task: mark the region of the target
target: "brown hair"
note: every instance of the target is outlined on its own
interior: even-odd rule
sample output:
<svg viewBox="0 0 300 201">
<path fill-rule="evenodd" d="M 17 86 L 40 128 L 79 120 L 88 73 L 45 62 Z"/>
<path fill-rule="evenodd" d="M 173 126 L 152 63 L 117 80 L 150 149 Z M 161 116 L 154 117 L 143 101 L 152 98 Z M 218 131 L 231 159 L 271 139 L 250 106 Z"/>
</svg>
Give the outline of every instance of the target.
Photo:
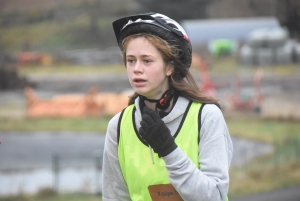
<svg viewBox="0 0 300 201">
<path fill-rule="evenodd" d="M 138 37 L 143 37 L 147 39 L 151 44 L 155 46 L 162 56 L 166 65 L 171 62 L 174 66 L 174 71 L 170 77 L 169 76 L 169 81 L 170 85 L 174 88 L 179 95 L 196 102 L 205 103 L 211 103 L 215 104 L 219 106 L 218 100 L 212 97 L 205 95 L 198 87 L 194 79 L 188 69 L 181 63 L 179 59 L 179 55 L 183 53 L 175 46 L 170 46 L 168 42 L 164 40 L 157 36 L 145 33 L 140 33 L 138 34 L 134 34 L 127 37 L 123 40 L 122 45 L 122 55 L 123 61 L 126 67 L 126 47 L 128 46 L 129 42 Z M 139 96 L 135 92 L 130 98 L 128 105 L 133 104 L 135 99 Z"/>
</svg>

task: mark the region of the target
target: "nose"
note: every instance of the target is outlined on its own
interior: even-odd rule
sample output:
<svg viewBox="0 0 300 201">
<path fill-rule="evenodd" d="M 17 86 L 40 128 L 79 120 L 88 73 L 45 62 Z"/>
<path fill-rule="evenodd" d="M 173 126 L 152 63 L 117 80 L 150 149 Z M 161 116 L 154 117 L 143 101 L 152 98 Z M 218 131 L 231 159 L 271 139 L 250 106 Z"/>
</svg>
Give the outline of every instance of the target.
<svg viewBox="0 0 300 201">
<path fill-rule="evenodd" d="M 141 62 L 139 61 L 137 61 L 134 67 L 134 73 L 142 73 L 143 71 L 143 67 Z"/>
</svg>

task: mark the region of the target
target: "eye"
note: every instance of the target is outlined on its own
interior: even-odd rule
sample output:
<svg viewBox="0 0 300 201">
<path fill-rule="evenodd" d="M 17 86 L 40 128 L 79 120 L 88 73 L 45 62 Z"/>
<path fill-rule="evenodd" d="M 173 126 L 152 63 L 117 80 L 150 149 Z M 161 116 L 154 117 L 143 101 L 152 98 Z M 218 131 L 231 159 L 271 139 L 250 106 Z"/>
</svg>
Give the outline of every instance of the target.
<svg viewBox="0 0 300 201">
<path fill-rule="evenodd" d="M 132 59 L 127 59 L 127 63 L 134 63 L 134 60 Z"/>
<path fill-rule="evenodd" d="M 147 64 L 148 64 L 152 62 L 151 60 L 147 59 L 143 61 Z"/>
</svg>

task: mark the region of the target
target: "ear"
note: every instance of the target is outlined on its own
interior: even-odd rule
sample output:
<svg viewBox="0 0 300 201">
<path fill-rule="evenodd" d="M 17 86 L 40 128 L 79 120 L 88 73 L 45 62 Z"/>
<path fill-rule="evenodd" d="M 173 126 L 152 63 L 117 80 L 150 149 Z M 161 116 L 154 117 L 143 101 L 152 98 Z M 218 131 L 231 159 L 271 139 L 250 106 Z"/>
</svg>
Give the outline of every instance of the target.
<svg viewBox="0 0 300 201">
<path fill-rule="evenodd" d="M 173 62 L 171 62 L 167 64 L 166 69 L 166 76 L 168 76 L 172 75 L 174 71 L 174 67 Z"/>
</svg>

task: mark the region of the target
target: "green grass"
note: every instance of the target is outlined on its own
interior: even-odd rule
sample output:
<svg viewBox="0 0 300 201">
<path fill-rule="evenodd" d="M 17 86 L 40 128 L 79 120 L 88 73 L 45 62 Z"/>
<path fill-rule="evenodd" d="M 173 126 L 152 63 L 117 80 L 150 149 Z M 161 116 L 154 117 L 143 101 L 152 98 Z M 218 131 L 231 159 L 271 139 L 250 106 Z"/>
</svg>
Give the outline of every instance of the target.
<svg viewBox="0 0 300 201">
<path fill-rule="evenodd" d="M 23 45 L 26 40 L 29 42 L 30 46 L 33 50 L 38 49 L 41 47 L 44 47 L 44 50 L 50 49 L 50 46 L 53 47 L 59 46 L 63 43 L 69 43 L 68 35 L 62 34 L 68 26 L 66 25 L 53 22 L 46 22 L 32 25 L 12 26 L 5 28 L 1 28 L 0 32 L 4 45 L 8 51 L 16 53 L 21 51 Z"/>
<path fill-rule="evenodd" d="M 36 195 L 21 195 L 5 197 L 0 197 L 0 201 L 100 201 L 102 200 L 100 195 L 85 194 L 75 193 L 73 194 L 60 194 L 46 195 L 48 196 L 42 195 L 44 196 Z"/>
<path fill-rule="evenodd" d="M 210 74 L 240 74 L 253 76 L 254 74 L 257 70 L 259 68 L 263 69 L 265 77 L 266 76 L 288 76 L 293 75 L 300 74 L 300 69 L 299 64 L 278 65 L 274 66 L 246 66 L 241 64 L 236 57 L 232 56 L 233 57 L 215 58 L 206 58 L 206 61 L 208 69 Z M 195 73 L 198 77 L 199 70 L 198 66 L 191 66 L 191 71 Z"/>
<path fill-rule="evenodd" d="M 236 197 L 265 192 L 277 189 L 300 184 L 300 164 L 299 159 L 296 161 L 282 162 L 279 166 L 271 163 L 266 164 L 265 160 L 269 160 L 270 156 L 266 156 L 251 162 L 252 163 L 247 164 L 247 167 L 234 168 L 230 170 L 230 180 L 229 197 Z"/>
<path fill-rule="evenodd" d="M 230 182 L 229 197 L 235 197 L 252 194 L 269 191 L 278 188 L 300 184 L 300 121 L 290 121 L 284 120 L 264 119 L 253 116 L 240 116 L 232 118 L 228 117 L 226 119 L 229 130 L 232 136 L 242 137 L 250 139 L 262 141 L 274 145 L 275 150 L 274 153 L 259 157 L 241 167 L 235 167 L 230 170 Z"/>
<path fill-rule="evenodd" d="M 80 194 L 61 194 L 63 195 L 52 196 L 54 197 L 44 198 L 42 197 L 35 200 L 36 201 L 102 201 L 101 196 L 96 195 Z"/>
<path fill-rule="evenodd" d="M 287 120 L 275 119 L 264 119 L 257 116 L 248 117 L 246 116 L 240 116 L 236 117 L 227 117 L 226 119 L 227 125 L 229 129 L 232 136 L 237 136 L 255 140 L 257 140 L 269 143 L 274 143 L 293 137 L 300 137 L 300 121 L 298 120 L 291 121 Z"/>
<path fill-rule="evenodd" d="M 93 132 L 105 132 L 109 121 L 111 117 L 90 117 L 68 118 L 62 118 L 64 117 L 59 118 L 55 117 L 51 118 L 52 117 L 38 118 L 14 117 L 0 117 L 0 131 L 24 131 L 28 132 L 41 131 L 71 131 L 82 132 L 86 131 Z"/>
<path fill-rule="evenodd" d="M 98 74 L 112 73 L 117 74 L 122 74 L 126 72 L 126 71 L 125 67 L 121 64 L 117 65 L 95 66 L 76 66 L 65 64 L 59 64 L 55 65 L 45 66 L 33 65 L 24 67 L 20 67 L 18 68 L 18 72 L 20 76 L 41 75 L 48 76 L 55 75 L 72 76 Z"/>
<path fill-rule="evenodd" d="M 0 30 L 0 34 L 5 50 L 11 53 L 16 53 L 20 52 L 25 41 L 28 41 L 30 46 L 30 51 L 37 51 L 55 54 L 60 50 L 73 49 L 77 49 L 103 47 L 104 43 L 111 42 L 114 37 L 111 33 L 113 33 L 111 23 L 113 20 L 108 17 L 99 18 L 98 25 L 100 32 L 94 41 L 89 41 L 90 37 L 86 35 L 89 31 L 90 18 L 88 13 L 77 15 L 72 21 L 67 20 L 51 21 L 46 21 L 38 23 L 20 25 L 2 26 Z M 112 44 L 116 44 L 114 39 Z"/>
</svg>

